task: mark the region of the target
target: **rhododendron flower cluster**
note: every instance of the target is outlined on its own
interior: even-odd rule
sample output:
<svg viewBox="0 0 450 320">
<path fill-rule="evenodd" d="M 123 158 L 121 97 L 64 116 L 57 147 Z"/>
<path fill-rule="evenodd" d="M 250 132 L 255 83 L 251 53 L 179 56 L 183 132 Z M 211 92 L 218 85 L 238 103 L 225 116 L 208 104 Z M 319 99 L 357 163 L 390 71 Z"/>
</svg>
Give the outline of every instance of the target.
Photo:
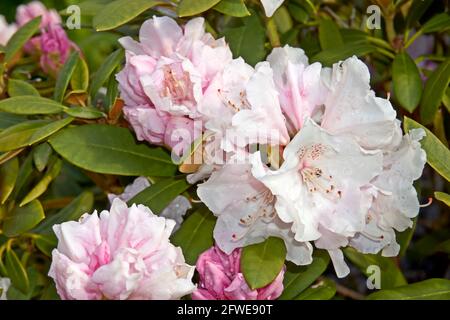
<svg viewBox="0 0 450 320">
<path fill-rule="evenodd" d="M 49 274 L 55 281 L 58 293 L 62 299 L 81 299 L 85 300 L 110 299 L 116 300 L 135 299 L 149 300 L 158 299 L 178 299 L 192 292 L 196 288 L 191 280 L 195 268 L 186 264 L 181 249 L 170 243 L 169 237 L 175 225 L 175 221 L 154 215 L 147 207 L 141 205 L 128 207 L 121 199 L 115 199 L 109 211 L 83 215 L 79 222 L 72 221 L 53 226 L 55 233 L 59 240 L 57 249 L 53 249 L 53 259 Z"/>
<path fill-rule="evenodd" d="M 420 177 L 427 158 L 419 143 L 425 133 L 421 130 L 413 130 L 403 136 L 396 113 L 388 99 L 377 97 L 370 87 L 370 74 L 366 65 L 356 57 L 351 57 L 328 68 L 318 63 L 309 64 L 308 58 L 301 49 L 288 46 L 273 49 L 266 60 L 252 67 L 241 58 L 233 59 L 224 39 L 215 40 L 203 30 L 203 20 L 198 17 L 180 28 L 172 18 L 154 18 L 144 23 L 140 31 L 140 43 L 126 37 L 120 40 L 127 51 L 127 65 L 117 76 L 125 106 L 125 114 L 139 139 L 174 149 L 177 155 L 185 154 L 194 140 L 200 138 L 203 163 L 189 178 L 190 182 L 204 181 L 198 187 L 198 196 L 218 218 L 214 232 L 217 248 L 205 255 L 200 265 L 204 274 L 209 261 L 222 251 L 229 256 L 245 245 L 261 242 L 270 236 L 282 237 L 287 249 L 287 259 L 299 265 L 311 264 L 313 247 L 327 250 L 333 262 L 337 275 L 342 278 L 349 273 L 341 248 L 350 246 L 364 253 L 381 253 L 385 256 L 395 256 L 400 251 L 394 233 L 412 226 L 412 218 L 418 214 L 419 204 L 413 182 Z M 202 280 L 205 296 L 226 297 L 224 288 L 213 294 L 207 288 L 213 282 Z M 188 133 L 187 137 L 177 134 L 177 130 Z M 266 153 L 254 146 L 266 146 Z"/>
<path fill-rule="evenodd" d="M 198 288 L 192 294 L 192 299 L 197 300 L 274 300 L 280 296 L 283 290 L 283 283 L 284 269 L 279 273 L 272 283 L 262 288 L 254 290 L 250 289 L 244 278 L 240 270 L 241 249 L 237 249 L 228 255 L 223 252 L 216 245 L 201 254 L 197 261 L 197 270 L 200 276 Z"/>
<path fill-rule="evenodd" d="M 73 50 L 79 50 L 77 46 L 70 40 L 62 26 L 62 20 L 56 10 L 48 10 L 40 1 L 33 1 L 25 5 L 21 5 L 17 7 L 16 18 L 17 26 L 22 27 L 34 18 L 41 17 L 40 30 L 40 34 L 32 38 L 25 44 L 23 48 L 26 53 L 40 57 L 40 65 L 43 71 L 55 77 L 68 58 L 70 54 Z M 0 16 L 0 44 L 5 45 L 17 28 L 15 24 L 7 25 L 3 16 Z"/>
</svg>

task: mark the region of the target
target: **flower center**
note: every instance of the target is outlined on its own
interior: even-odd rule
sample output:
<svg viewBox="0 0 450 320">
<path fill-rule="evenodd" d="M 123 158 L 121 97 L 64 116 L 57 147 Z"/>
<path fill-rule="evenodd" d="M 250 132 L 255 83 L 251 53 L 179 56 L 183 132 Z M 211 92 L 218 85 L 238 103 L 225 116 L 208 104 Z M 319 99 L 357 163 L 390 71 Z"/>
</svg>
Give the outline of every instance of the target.
<svg viewBox="0 0 450 320">
<path fill-rule="evenodd" d="M 181 70 L 176 69 L 182 69 L 166 65 L 163 70 L 164 72 L 164 86 L 160 96 L 166 97 L 170 97 L 173 102 L 177 104 L 182 104 L 188 101 L 194 101 L 193 88 L 188 72 Z"/>
</svg>

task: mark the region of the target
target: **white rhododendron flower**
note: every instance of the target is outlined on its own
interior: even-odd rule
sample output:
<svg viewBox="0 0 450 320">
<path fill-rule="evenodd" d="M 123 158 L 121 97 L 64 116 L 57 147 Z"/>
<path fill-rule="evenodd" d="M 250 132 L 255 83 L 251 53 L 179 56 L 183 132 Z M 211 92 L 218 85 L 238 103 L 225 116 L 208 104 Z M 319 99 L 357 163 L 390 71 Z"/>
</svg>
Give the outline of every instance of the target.
<svg viewBox="0 0 450 320">
<path fill-rule="evenodd" d="M 8 24 L 4 16 L 0 14 L 0 45 L 5 47 L 9 40 L 12 36 L 17 30 L 17 28 L 16 24 Z"/>
<path fill-rule="evenodd" d="M 58 247 L 51 252 L 53 257 L 49 274 L 55 281 L 58 293 L 62 299 L 88 300 L 97 299 L 123 300 L 130 299 L 152 300 L 157 299 L 178 299 L 192 292 L 196 287 L 191 281 L 195 268 L 186 264 L 181 249 L 170 244 L 169 237 L 175 225 L 175 221 L 156 216 L 146 207 L 141 205 L 128 207 L 123 201 L 117 198 L 113 201 L 110 211 L 83 215 L 79 222 L 69 221 L 53 227 L 55 233 L 58 239 Z"/>
<path fill-rule="evenodd" d="M 1 278 L 0 276 L 0 300 L 7 300 L 7 292 L 11 284 L 11 282 L 9 278 Z"/>
<path fill-rule="evenodd" d="M 285 0 L 261 0 L 261 2 L 263 6 L 267 17 L 271 17 L 277 9 L 281 6 L 284 1 Z"/>
<path fill-rule="evenodd" d="M 411 219 L 418 214 L 419 205 L 413 182 L 420 177 L 426 158 L 419 142 L 424 131 L 413 131 L 403 137 L 395 111 L 387 99 L 376 97 L 370 86 L 370 74 L 366 65 L 354 56 L 338 63 L 331 68 L 323 68 L 319 63 L 309 64 L 303 50 L 286 46 L 274 49 L 268 57 L 268 63 L 258 64 L 253 74 L 246 77 L 241 102 L 235 113 L 230 113 L 232 125 L 226 127 L 249 144 L 278 145 L 283 149 L 281 166 L 263 163 L 260 152 L 250 154 L 251 168 L 246 164 L 228 164 L 211 168 L 209 180 L 198 187 L 198 196 L 218 218 L 214 233 L 217 244 L 224 252 L 229 253 L 236 248 L 260 242 L 270 236 L 283 238 L 288 251 L 287 259 L 301 265 L 311 263 L 312 246 L 328 250 L 338 276 L 343 277 L 349 273 L 341 248 L 351 246 L 364 253 L 381 253 L 385 256 L 395 256 L 399 250 L 394 231 L 402 231 L 413 225 Z M 279 134 L 279 140 L 272 140 L 262 133 L 265 128 L 275 129 Z M 249 152 L 246 143 L 238 146 Z"/>
<path fill-rule="evenodd" d="M 171 219 L 176 222 L 173 232 L 177 231 L 183 222 L 184 220 L 184 216 L 188 210 L 192 208 L 190 201 L 184 196 L 177 196 L 167 207 L 163 209 L 159 216 Z M 113 194 L 108 194 L 108 198 L 111 204 L 113 203 L 114 199 L 118 198 L 125 202 L 127 202 L 139 193 L 145 189 L 151 186 L 151 185 L 147 178 L 143 177 L 137 177 L 133 182 L 133 183 L 125 187 L 125 189 L 123 193 L 119 195 Z"/>
</svg>

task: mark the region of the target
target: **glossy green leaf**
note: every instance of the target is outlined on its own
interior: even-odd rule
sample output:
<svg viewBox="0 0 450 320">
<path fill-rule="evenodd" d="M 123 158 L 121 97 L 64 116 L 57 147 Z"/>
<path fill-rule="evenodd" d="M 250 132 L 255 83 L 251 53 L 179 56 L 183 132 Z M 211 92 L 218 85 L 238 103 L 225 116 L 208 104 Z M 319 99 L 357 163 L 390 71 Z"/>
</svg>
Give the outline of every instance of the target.
<svg viewBox="0 0 450 320">
<path fill-rule="evenodd" d="M 311 60 L 311 62 L 320 62 L 326 66 L 330 66 L 335 63 L 343 60 L 354 55 L 359 56 L 365 55 L 375 51 L 375 47 L 371 45 L 364 43 L 350 43 L 343 46 L 324 50 L 315 55 Z"/>
<path fill-rule="evenodd" d="M 64 110 L 65 113 L 71 116 L 76 118 L 89 119 L 94 119 L 105 118 L 106 114 L 95 108 L 91 107 L 72 107 Z"/>
<path fill-rule="evenodd" d="M 7 271 L 8 276 L 10 279 L 13 286 L 18 289 L 25 294 L 29 291 L 30 285 L 29 279 L 26 271 L 16 254 L 13 250 L 7 249 L 5 256 L 5 267 Z"/>
<path fill-rule="evenodd" d="M 324 278 L 314 285 L 304 291 L 294 299 L 297 300 L 328 300 L 334 297 L 336 293 L 336 286 L 335 282 L 327 278 Z"/>
<path fill-rule="evenodd" d="M 171 240 L 173 244 L 182 248 L 185 259 L 188 264 L 195 265 L 199 255 L 203 252 L 212 247 L 214 243 L 213 238 L 213 232 L 216 219 L 212 213 L 207 208 L 202 207 L 190 215 L 183 223 L 178 231 L 173 235 Z"/>
<path fill-rule="evenodd" d="M 25 81 L 16 79 L 9 79 L 8 82 L 8 94 L 10 97 L 23 96 L 39 96 L 39 92 L 32 85 Z"/>
<path fill-rule="evenodd" d="M 25 206 L 21 207 L 16 207 L 12 210 L 8 212 L 4 220 L 3 227 L 4 234 L 9 237 L 14 237 L 19 235 L 31 229 L 36 226 L 39 222 L 43 220 L 45 216 L 44 211 L 41 204 L 38 200 L 34 200 Z"/>
<path fill-rule="evenodd" d="M 148 207 L 156 214 L 161 213 L 170 203 L 174 199 L 183 192 L 187 190 L 190 186 L 184 178 L 182 179 L 164 179 L 157 182 L 139 193 L 127 202 L 129 205 L 136 204 L 142 204 Z"/>
<path fill-rule="evenodd" d="M 69 84 L 71 78 L 77 65 L 79 58 L 79 53 L 75 51 L 71 53 L 71 54 L 59 72 L 56 82 L 55 87 L 53 99 L 58 102 L 62 103 L 64 96 Z"/>
<path fill-rule="evenodd" d="M 248 10 L 244 2 L 244 0 L 221 0 L 218 4 L 213 7 L 213 9 L 223 14 L 230 16 L 239 17 L 243 17 L 248 16 L 251 14 Z"/>
<path fill-rule="evenodd" d="M 450 81 L 450 59 L 447 59 L 433 72 L 426 82 L 421 102 L 420 112 L 422 123 L 426 125 L 432 123 L 436 112 L 443 99 L 446 90 L 449 85 Z"/>
<path fill-rule="evenodd" d="M 60 159 L 56 159 L 48 168 L 46 172 L 42 178 L 28 193 L 20 203 L 20 207 L 25 205 L 36 199 L 46 191 L 50 183 L 57 177 L 61 170 L 62 165 L 62 161 Z"/>
<path fill-rule="evenodd" d="M 62 223 L 68 221 L 76 221 L 85 213 L 91 213 L 93 207 L 94 201 L 94 196 L 92 192 L 88 191 L 84 191 L 77 197 L 73 200 L 65 207 L 56 213 L 52 215 L 47 216 L 37 227 L 32 230 L 33 233 L 42 234 L 51 234 L 53 233 L 52 229 L 53 225 Z"/>
<path fill-rule="evenodd" d="M 41 97 L 29 96 L 17 96 L 0 101 L 0 111 L 9 112 L 9 113 L 25 115 L 46 114 L 56 114 L 62 112 L 65 107 L 56 101 Z"/>
<path fill-rule="evenodd" d="M 8 151 L 37 143 L 50 136 L 71 122 L 74 119 L 69 117 L 64 119 L 56 121 L 40 120 L 35 120 L 24 122 L 9 128 L 0 133 L 0 151 Z"/>
<path fill-rule="evenodd" d="M 322 50 L 332 49 L 343 46 L 344 42 L 338 27 L 336 23 L 332 20 L 328 19 L 324 19 L 319 21 L 319 40 Z"/>
<path fill-rule="evenodd" d="M 392 68 L 393 78 L 393 87 L 395 96 L 402 107 L 406 109 L 408 112 L 412 113 L 418 105 L 420 101 L 422 93 L 422 81 L 416 64 L 406 51 L 401 53 L 397 54 L 394 60 Z"/>
<path fill-rule="evenodd" d="M 70 83 L 72 90 L 79 91 L 87 91 L 89 84 L 89 70 L 88 66 L 86 62 L 83 58 L 80 57 L 77 62 L 76 66 L 71 79 L 70 78 Z"/>
<path fill-rule="evenodd" d="M 38 31 L 41 21 L 41 17 L 38 17 L 31 20 L 20 28 L 11 38 L 7 44 L 5 50 L 5 56 L 4 61 L 7 63 L 11 62 L 11 61 L 15 56 L 23 47 L 28 40 Z"/>
<path fill-rule="evenodd" d="M 413 225 L 412 227 L 407 229 L 402 232 L 397 232 L 396 237 L 397 241 L 400 246 L 400 248 L 399 257 L 403 257 L 405 254 L 408 248 L 414 234 L 416 228 L 417 222 L 417 218 L 416 216 L 413 220 Z"/>
<path fill-rule="evenodd" d="M 164 1 L 144 0 L 117 0 L 111 2 L 105 6 L 104 6 L 102 10 L 95 15 L 93 21 L 93 25 L 97 31 L 101 31 L 110 30 L 118 27 L 122 25 L 135 18 L 145 11 L 157 5 L 164 4 Z"/>
<path fill-rule="evenodd" d="M 176 170 L 176 166 L 172 162 L 170 156 L 160 148 L 151 148 L 144 144 L 137 144 L 134 137 L 128 129 L 104 125 L 84 125 L 79 127 L 67 128 L 48 140 L 56 152 L 66 159 L 70 163 L 87 170 L 100 173 L 133 176 L 172 176 Z"/>
<path fill-rule="evenodd" d="M 444 279 L 429 279 L 427 280 L 403 286 L 393 289 L 383 289 L 371 294 L 366 298 L 369 300 L 450 300 L 450 280 Z"/>
<path fill-rule="evenodd" d="M 18 175 L 16 182 L 15 187 L 11 196 L 11 197 L 15 199 L 22 191 L 22 190 L 32 176 L 33 171 L 33 156 L 30 152 L 27 157 L 25 159 L 20 166 L 19 172 Z"/>
<path fill-rule="evenodd" d="M 272 282 L 277 276 L 282 269 L 286 258 L 286 249 L 282 239 L 273 237 L 269 237 L 268 239 L 261 243 L 250 245 L 243 248 L 241 258 L 241 270 L 248 285 L 252 289 L 262 288 Z"/>
<path fill-rule="evenodd" d="M 426 135 L 421 141 L 422 148 L 426 151 L 427 157 L 427 161 L 429 165 L 448 181 L 450 181 L 450 161 L 447 160 L 450 159 L 450 150 L 429 130 L 420 124 L 413 120 L 405 116 L 404 121 L 404 128 L 405 132 L 409 132 L 411 129 L 420 128 L 426 131 Z"/>
<path fill-rule="evenodd" d="M 343 249 L 346 258 L 350 260 L 361 272 L 367 276 L 372 275 L 372 271 L 367 267 L 374 265 L 380 267 L 381 287 L 386 289 L 396 287 L 407 284 L 406 280 L 401 271 L 397 266 L 392 258 L 384 257 L 380 255 L 370 254 L 363 254 L 350 247 L 346 247 L 348 248 Z"/>
<path fill-rule="evenodd" d="M 224 30 L 223 34 L 228 42 L 235 58 L 242 57 L 248 64 L 254 65 L 265 58 L 265 50 L 264 46 L 265 40 L 265 30 L 259 18 L 256 14 L 252 15 L 242 19 L 243 26 L 228 28 Z"/>
<path fill-rule="evenodd" d="M 414 24 L 418 22 L 430 5 L 432 4 L 433 0 L 414 0 L 410 8 L 407 16 L 406 21 L 408 27 L 412 27 Z"/>
<path fill-rule="evenodd" d="M 421 30 L 423 33 L 427 33 L 440 32 L 447 30 L 450 28 L 450 15 L 447 13 L 442 13 L 434 16 L 424 24 Z"/>
<path fill-rule="evenodd" d="M 56 248 L 57 246 L 58 241 L 55 235 L 52 233 L 53 234 L 37 235 L 35 237 L 35 244 L 38 249 L 46 255 L 51 258 L 52 256 L 52 250 Z"/>
<path fill-rule="evenodd" d="M 436 199 L 444 203 L 449 207 L 450 207 L 450 195 L 446 193 L 442 192 L 435 192 L 434 195 Z"/>
<path fill-rule="evenodd" d="M 50 156 L 52 153 L 52 149 L 48 143 L 42 143 L 34 148 L 33 153 L 33 159 L 35 166 L 39 172 L 42 172 L 45 168 L 46 167 L 49 160 Z"/>
<path fill-rule="evenodd" d="M 0 131 L 10 127 L 19 123 L 28 120 L 23 116 L 17 115 L 9 113 L 4 112 L 0 112 Z"/>
<path fill-rule="evenodd" d="M 90 94 L 92 98 L 96 95 L 98 91 L 110 76 L 115 69 L 121 62 L 124 56 L 124 52 L 122 49 L 118 49 L 109 55 L 101 66 L 94 75 L 91 82 Z"/>
<path fill-rule="evenodd" d="M 181 0 L 178 6 L 177 10 L 178 14 L 180 17 L 184 17 L 196 15 L 208 10 L 216 5 L 221 1 L 219 0 Z"/>
<path fill-rule="evenodd" d="M 298 266 L 292 263 L 287 263 L 287 269 L 285 273 L 283 282 L 284 288 L 282 295 L 278 298 L 281 300 L 288 300 L 293 299 L 315 282 L 318 277 L 326 270 L 330 260 L 329 256 L 327 252 L 323 250 L 315 250 L 313 256 L 313 261 L 311 264 L 304 266 Z"/>
<path fill-rule="evenodd" d="M 13 158 L 0 166 L 0 204 L 4 204 L 12 192 L 14 188 L 18 176 L 19 170 L 19 162 L 17 158 Z"/>
</svg>

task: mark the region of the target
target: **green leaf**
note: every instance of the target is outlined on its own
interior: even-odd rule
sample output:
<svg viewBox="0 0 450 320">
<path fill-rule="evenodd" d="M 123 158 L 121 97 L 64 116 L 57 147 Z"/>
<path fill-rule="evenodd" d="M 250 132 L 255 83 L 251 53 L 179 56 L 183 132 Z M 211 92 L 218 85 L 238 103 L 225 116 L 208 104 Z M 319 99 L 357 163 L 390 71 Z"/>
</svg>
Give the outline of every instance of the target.
<svg viewBox="0 0 450 320">
<path fill-rule="evenodd" d="M 72 107 L 64 110 L 65 113 L 73 117 L 77 118 L 88 119 L 92 119 L 105 118 L 106 114 L 95 108 L 91 107 Z"/>
<path fill-rule="evenodd" d="M 343 249 L 345 255 L 364 275 L 369 276 L 373 273 L 368 271 L 368 267 L 372 265 L 378 266 L 380 268 L 381 284 L 381 288 L 387 288 L 385 289 L 396 287 L 407 284 L 407 283 L 400 269 L 398 268 L 393 259 L 373 254 L 365 254 L 361 253 L 350 247 L 346 247 L 348 248 Z"/>
<path fill-rule="evenodd" d="M 417 23 L 433 1 L 434 0 L 414 0 L 409 10 L 406 21 L 408 28 L 412 27 L 415 23 Z"/>
<path fill-rule="evenodd" d="M 397 232 L 396 239 L 397 237 L 397 241 L 400 246 L 400 248 L 399 257 L 403 257 L 405 254 L 408 248 L 415 231 L 417 223 L 417 215 L 413 220 L 413 227 L 409 228 L 402 232 Z"/>
<path fill-rule="evenodd" d="M 13 286 L 18 289 L 24 294 L 28 293 L 30 286 L 29 278 L 25 269 L 14 251 L 7 248 L 5 256 L 5 267 L 7 271 L 8 276 L 10 279 Z"/>
<path fill-rule="evenodd" d="M 20 203 L 20 207 L 25 205 L 36 199 L 46 191 L 49 185 L 59 174 L 61 170 L 62 165 L 62 161 L 60 159 L 56 159 L 48 168 L 45 174 L 41 180 L 33 187 Z"/>
<path fill-rule="evenodd" d="M 443 13 L 436 15 L 424 24 L 421 30 L 424 33 L 442 32 L 449 29 L 450 27 L 450 15 L 447 13 Z"/>
<path fill-rule="evenodd" d="M 9 113 L 25 115 L 46 114 L 56 114 L 62 112 L 65 107 L 56 101 L 41 97 L 21 96 L 17 96 L 0 101 L 0 111 L 9 112 Z"/>
<path fill-rule="evenodd" d="M 122 61 L 124 56 L 124 52 L 121 48 L 112 53 L 107 57 L 105 61 L 93 76 L 91 84 L 90 93 L 91 97 L 94 98 L 98 91 L 110 76 L 114 70 Z"/>
<path fill-rule="evenodd" d="M 182 179 L 164 179 L 157 182 L 139 193 L 127 202 L 129 205 L 136 204 L 140 204 L 144 205 L 148 207 L 156 214 L 160 214 L 178 195 L 187 190 L 190 186 L 184 178 Z"/>
<path fill-rule="evenodd" d="M 221 1 L 219 0 L 181 0 L 181 1 L 178 6 L 177 10 L 179 17 L 184 17 L 196 15 L 208 10 L 216 5 Z"/>
<path fill-rule="evenodd" d="M 33 157 L 34 163 L 38 171 L 41 172 L 45 169 L 49 160 L 50 156 L 52 153 L 52 149 L 48 143 L 42 143 L 34 148 L 33 153 Z"/>
<path fill-rule="evenodd" d="M 244 0 L 223 0 L 213 7 L 213 9 L 221 13 L 229 16 L 238 17 L 243 17 L 248 16 L 251 14 L 248 10 L 244 2 Z"/>
<path fill-rule="evenodd" d="M 9 113 L 4 112 L 0 112 L 0 131 L 7 128 L 27 120 L 25 117 Z"/>
<path fill-rule="evenodd" d="M 41 21 L 41 17 L 38 17 L 31 20 L 20 28 L 17 32 L 15 32 L 7 44 L 5 50 L 5 56 L 4 61 L 8 64 L 23 47 L 28 40 L 38 31 Z"/>
<path fill-rule="evenodd" d="M 375 47 L 371 45 L 364 43 L 355 43 L 349 43 L 344 46 L 333 48 L 327 49 L 320 52 L 311 58 L 311 62 L 320 62 L 326 66 L 330 66 L 334 63 L 341 61 L 349 57 L 354 55 L 358 56 L 362 56 L 370 53 L 374 51 Z"/>
<path fill-rule="evenodd" d="M 11 197 L 15 199 L 16 198 L 18 194 L 20 194 L 23 188 L 27 183 L 30 179 L 31 176 L 33 172 L 33 156 L 30 152 L 21 165 L 19 171 L 15 186 L 15 187 L 11 196 Z"/>
<path fill-rule="evenodd" d="M 67 128 L 48 140 L 54 149 L 54 150 L 71 163 L 77 166 L 90 171 L 100 173 L 133 176 L 172 176 L 176 170 L 176 166 L 172 162 L 170 156 L 160 148 L 151 148 L 143 144 L 137 144 L 132 134 L 128 129 L 104 125 L 84 125 L 79 127 Z"/>
<path fill-rule="evenodd" d="M 19 161 L 16 157 L 6 162 L 0 166 L 0 204 L 3 205 L 6 201 L 10 195 L 13 190 L 18 176 L 19 168 Z"/>
<path fill-rule="evenodd" d="M 269 237 L 268 239 L 261 243 L 250 245 L 243 248 L 241 258 L 241 270 L 247 283 L 252 290 L 264 287 L 272 282 L 279 274 L 283 267 L 286 256 L 286 249 L 282 239 L 273 237 Z"/>
<path fill-rule="evenodd" d="M 16 207 L 12 210 L 8 212 L 4 220 L 3 227 L 4 234 L 9 237 L 15 237 L 31 229 L 37 225 L 40 221 L 44 219 L 45 215 L 41 204 L 38 200 L 34 200 L 25 206 L 21 207 Z"/>
<path fill-rule="evenodd" d="M 10 97 L 23 96 L 40 96 L 38 91 L 32 85 L 25 81 L 16 79 L 9 79 L 8 82 L 8 94 Z"/>
<path fill-rule="evenodd" d="M 436 112 L 443 99 L 446 90 L 449 85 L 450 81 L 450 59 L 447 59 L 434 71 L 428 79 L 425 85 L 424 91 L 422 97 L 420 111 L 421 120 L 424 125 L 431 124 L 434 118 Z"/>
<path fill-rule="evenodd" d="M 344 42 L 338 27 L 334 21 L 329 19 L 324 19 L 319 21 L 319 39 L 322 50 L 331 49 L 343 46 Z"/>
<path fill-rule="evenodd" d="M 50 136 L 71 122 L 74 119 L 69 117 L 64 119 L 52 122 L 47 120 L 34 120 L 21 123 L 5 130 L 0 133 L 0 151 L 8 151 L 37 143 Z"/>
<path fill-rule="evenodd" d="M 329 256 L 327 252 L 323 250 L 315 250 L 313 256 L 313 261 L 311 264 L 304 266 L 298 266 L 292 263 L 288 263 L 283 282 L 284 288 L 282 295 L 277 299 L 284 300 L 289 300 L 294 298 L 306 289 L 326 270 L 330 260 Z"/>
<path fill-rule="evenodd" d="M 52 215 L 46 217 L 37 227 L 32 230 L 33 233 L 44 235 L 53 233 L 52 227 L 56 224 L 60 224 L 64 222 L 71 221 L 75 221 L 79 219 L 84 213 L 91 213 L 94 203 L 94 196 L 92 192 L 88 191 L 85 191 L 73 200 L 65 207 L 56 213 Z"/>
<path fill-rule="evenodd" d="M 404 117 L 404 128 L 405 132 L 409 132 L 412 129 L 422 128 L 426 132 L 426 136 L 420 141 L 423 149 L 424 149 L 427 155 L 427 161 L 430 166 L 443 177 L 449 181 L 450 181 L 450 162 L 447 160 L 450 159 L 450 150 L 429 130 L 425 127 L 413 120 L 407 117 Z"/>
<path fill-rule="evenodd" d="M 327 278 L 324 278 L 314 285 L 304 291 L 294 299 L 297 300 L 328 300 L 334 297 L 336 293 L 336 286 L 335 282 Z"/>
<path fill-rule="evenodd" d="M 46 255 L 51 258 L 52 256 L 52 250 L 57 247 L 58 240 L 54 234 L 47 234 L 45 235 L 35 235 L 35 244 L 38 249 Z"/>
<path fill-rule="evenodd" d="M 166 4 L 162 1 L 144 0 L 116 0 L 106 5 L 99 13 L 95 15 L 93 21 L 93 25 L 97 31 L 101 31 L 110 30 L 118 27 L 126 23 L 135 18 L 145 11 L 157 5 Z"/>
<path fill-rule="evenodd" d="M 435 192 L 434 195 L 437 200 L 441 201 L 447 205 L 449 208 L 450 206 L 450 195 L 446 193 L 442 192 Z"/>
<path fill-rule="evenodd" d="M 212 247 L 214 243 L 213 238 L 213 232 L 216 219 L 212 213 L 205 207 L 202 207 L 190 215 L 183 223 L 180 228 L 172 237 L 172 242 L 173 244 L 182 248 L 187 264 L 195 265 L 199 255 L 203 252 Z"/>
<path fill-rule="evenodd" d="M 393 87 L 395 96 L 402 107 L 411 113 L 413 112 L 419 103 L 422 93 L 422 81 L 416 64 L 406 51 L 401 53 L 397 54 L 393 62 L 392 70 L 393 76 Z"/>
<path fill-rule="evenodd" d="M 450 300 L 450 280 L 444 279 L 429 279 L 427 280 L 403 286 L 393 289 L 384 289 L 371 294 L 366 298 L 369 300 Z"/>
<path fill-rule="evenodd" d="M 228 28 L 224 30 L 223 34 L 228 42 L 235 58 L 242 57 L 248 64 L 254 65 L 265 58 L 265 30 L 260 20 L 256 14 L 250 16 L 242 19 L 243 25 L 244 26 Z"/>
<path fill-rule="evenodd" d="M 77 64 L 74 71 L 71 80 L 70 78 L 70 83 L 72 90 L 77 91 L 86 91 L 88 90 L 89 82 L 89 70 L 88 66 L 86 62 L 83 58 L 79 57 Z"/>
<path fill-rule="evenodd" d="M 78 62 L 79 58 L 79 54 L 77 51 L 73 51 L 59 72 L 58 77 L 56 81 L 53 99 L 58 102 L 62 103 L 63 99 L 71 78 L 74 72 Z"/>
</svg>

